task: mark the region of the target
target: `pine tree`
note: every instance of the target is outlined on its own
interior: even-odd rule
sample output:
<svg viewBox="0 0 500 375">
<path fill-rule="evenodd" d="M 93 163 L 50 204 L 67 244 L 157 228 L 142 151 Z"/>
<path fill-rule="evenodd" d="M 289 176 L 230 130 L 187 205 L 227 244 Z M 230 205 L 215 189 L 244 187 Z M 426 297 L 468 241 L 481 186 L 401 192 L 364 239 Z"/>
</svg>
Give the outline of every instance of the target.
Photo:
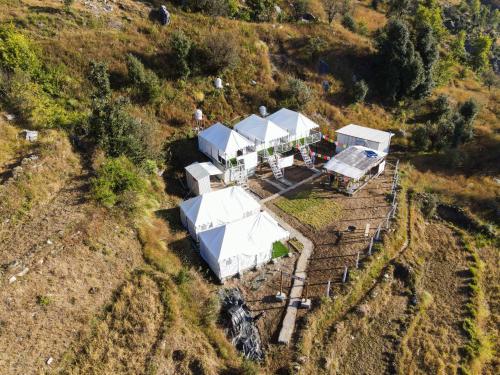
<svg viewBox="0 0 500 375">
<path fill-rule="evenodd" d="M 438 63 L 439 55 L 438 46 L 431 27 L 427 25 L 425 25 L 418 30 L 416 40 L 416 49 L 421 56 L 425 74 L 424 80 L 417 88 L 415 92 L 415 98 L 422 98 L 430 95 L 435 85 L 434 76 L 434 72 L 437 61 Z"/>
</svg>

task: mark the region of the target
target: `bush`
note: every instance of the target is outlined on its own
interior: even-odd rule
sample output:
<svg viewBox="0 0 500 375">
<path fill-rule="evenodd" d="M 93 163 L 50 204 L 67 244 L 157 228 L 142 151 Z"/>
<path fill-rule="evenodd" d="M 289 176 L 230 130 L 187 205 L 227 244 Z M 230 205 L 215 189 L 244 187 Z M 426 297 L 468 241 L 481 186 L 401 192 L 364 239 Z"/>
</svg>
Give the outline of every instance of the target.
<svg viewBox="0 0 500 375">
<path fill-rule="evenodd" d="M 22 34 L 17 32 L 13 26 L 0 27 L 0 68 L 9 72 L 13 72 L 16 70 L 20 70 L 27 73 L 30 76 L 38 74 L 41 68 L 41 64 L 37 56 L 35 48 L 31 44 L 28 38 Z"/>
<path fill-rule="evenodd" d="M 229 32 L 219 32 L 211 34 L 204 40 L 204 44 L 202 49 L 203 65 L 205 72 L 211 74 L 218 74 L 225 70 L 235 67 L 239 60 L 239 47 L 238 42 L 233 33 Z"/>
<path fill-rule="evenodd" d="M 313 94 L 311 90 L 307 84 L 303 81 L 295 78 L 291 78 L 287 83 L 286 88 L 284 92 L 285 99 L 283 101 L 283 106 L 293 109 L 297 109 L 299 110 L 309 103 L 312 98 Z"/>
<path fill-rule="evenodd" d="M 124 156 L 107 160 L 97 171 L 97 177 L 91 179 L 91 193 L 92 197 L 106 207 L 110 208 L 116 205 L 125 204 L 130 207 L 130 200 L 137 197 L 137 194 L 145 189 L 145 181 L 139 175 L 134 165 Z"/>
<path fill-rule="evenodd" d="M 356 27 L 356 23 L 352 16 L 349 14 L 345 14 L 343 17 L 341 22 L 344 27 L 353 32 L 356 32 L 357 28 Z"/>
<path fill-rule="evenodd" d="M 159 79 L 153 71 L 145 68 L 141 61 L 134 56 L 130 54 L 127 57 L 128 78 L 131 84 L 133 84 L 137 96 L 139 96 L 141 100 L 148 102 L 155 102 L 159 97 L 161 92 Z"/>
<path fill-rule="evenodd" d="M 425 125 L 418 125 L 413 131 L 411 137 L 411 139 L 416 150 L 420 151 L 424 151 L 428 150 L 431 145 L 431 142 L 428 129 Z"/>
<path fill-rule="evenodd" d="M 271 20 L 274 10 L 276 4 L 275 0 L 246 0 L 246 4 L 250 9 L 252 19 L 256 21 L 267 21 Z"/>
<path fill-rule="evenodd" d="M 359 80 L 354 83 L 352 91 L 353 100 L 357 103 L 362 102 L 365 100 L 367 94 L 369 89 L 368 86 L 364 80 Z"/>
<path fill-rule="evenodd" d="M 238 10 L 238 3 L 234 0 L 189 0 L 184 3 L 186 7 L 192 11 L 200 11 L 208 14 L 214 16 L 232 16 L 236 14 Z"/>
<path fill-rule="evenodd" d="M 173 61 L 176 72 L 179 77 L 183 79 L 187 78 L 190 74 L 191 70 L 189 66 L 189 58 L 193 44 L 191 40 L 181 31 L 177 31 L 172 34 L 170 41 L 170 45 L 172 52 Z"/>
</svg>

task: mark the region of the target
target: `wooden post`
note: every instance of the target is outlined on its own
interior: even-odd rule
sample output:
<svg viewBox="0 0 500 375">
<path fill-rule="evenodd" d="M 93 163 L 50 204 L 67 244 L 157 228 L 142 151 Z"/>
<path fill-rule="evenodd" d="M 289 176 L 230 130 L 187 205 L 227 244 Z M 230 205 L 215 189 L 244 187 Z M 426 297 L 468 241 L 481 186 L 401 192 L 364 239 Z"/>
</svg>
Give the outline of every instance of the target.
<svg viewBox="0 0 500 375">
<path fill-rule="evenodd" d="M 367 223 L 365 229 L 365 234 L 364 232 L 365 237 L 368 237 L 370 229 L 370 223 Z"/>
<path fill-rule="evenodd" d="M 284 293 L 283 292 L 283 272 L 281 269 L 281 273 L 280 286 L 280 294 Z"/>
<path fill-rule="evenodd" d="M 330 296 L 330 290 L 331 284 L 331 280 L 328 280 L 326 292 L 326 297 L 329 298 Z"/>
<path fill-rule="evenodd" d="M 359 267 L 359 263 L 360 255 L 359 251 L 358 251 L 356 259 L 356 269 L 360 268 Z"/>
<path fill-rule="evenodd" d="M 377 241 L 380 240 L 381 226 L 383 225 L 380 223 L 377 229 L 376 236 L 375 238 Z"/>
<path fill-rule="evenodd" d="M 342 280 L 342 283 L 345 283 L 347 279 L 347 276 L 348 268 L 349 267 L 345 266 Z"/>
<path fill-rule="evenodd" d="M 371 238 L 368 251 L 368 255 L 371 256 L 372 254 L 372 250 L 374 239 L 372 236 Z M 358 254 L 359 256 L 359 253 Z"/>
<path fill-rule="evenodd" d="M 388 214 L 386 220 L 386 229 L 389 229 L 389 223 L 392 213 L 392 207 Z"/>
</svg>

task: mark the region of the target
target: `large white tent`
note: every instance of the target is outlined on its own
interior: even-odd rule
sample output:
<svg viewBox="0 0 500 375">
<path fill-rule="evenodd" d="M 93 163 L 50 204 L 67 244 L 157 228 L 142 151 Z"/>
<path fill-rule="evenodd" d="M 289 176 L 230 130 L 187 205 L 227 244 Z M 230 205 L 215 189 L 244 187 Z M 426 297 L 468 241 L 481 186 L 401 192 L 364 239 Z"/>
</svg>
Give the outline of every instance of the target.
<svg viewBox="0 0 500 375">
<path fill-rule="evenodd" d="M 306 137 L 310 135 L 311 130 L 319 128 L 319 125 L 314 122 L 301 113 L 297 112 L 284 108 L 283 108 L 267 117 L 267 119 L 271 121 L 280 127 L 288 132 L 292 140 L 295 140 Z"/>
<path fill-rule="evenodd" d="M 234 128 L 237 132 L 254 142 L 258 151 L 264 148 L 269 147 L 284 140 L 284 141 L 288 141 L 288 132 L 277 125 L 268 119 L 265 119 L 254 114 L 253 114 L 236 124 Z"/>
<path fill-rule="evenodd" d="M 239 186 L 234 186 L 223 189 L 206 193 L 183 202 L 180 206 L 181 221 L 188 230 L 194 239 L 198 240 L 198 234 L 203 231 L 235 221 L 255 214 L 260 211 L 260 205 L 255 199 Z"/>
<path fill-rule="evenodd" d="M 233 158 L 237 156 L 237 152 L 253 145 L 250 141 L 235 131 L 227 127 L 220 123 L 216 123 L 205 130 L 199 133 L 198 138 L 199 149 L 206 154 L 216 160 L 220 160 L 219 156 L 225 159 L 229 158 Z"/>
<path fill-rule="evenodd" d="M 284 240 L 289 238 L 289 232 L 285 231 L 267 212 L 261 212 L 249 217 L 200 233 L 200 254 L 220 280 L 221 280 L 267 262 L 272 258 L 272 248 L 274 242 Z"/>
</svg>

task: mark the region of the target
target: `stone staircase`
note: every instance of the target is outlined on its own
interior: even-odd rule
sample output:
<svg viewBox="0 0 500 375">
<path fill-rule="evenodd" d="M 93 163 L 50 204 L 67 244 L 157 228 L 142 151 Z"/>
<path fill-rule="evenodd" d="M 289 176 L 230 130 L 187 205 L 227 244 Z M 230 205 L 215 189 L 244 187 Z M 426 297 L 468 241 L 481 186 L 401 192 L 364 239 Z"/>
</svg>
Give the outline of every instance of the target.
<svg viewBox="0 0 500 375">
<path fill-rule="evenodd" d="M 306 166 L 310 169 L 314 168 L 314 165 L 310 156 L 311 151 L 309 146 L 307 145 L 303 145 L 299 147 L 299 150 Z"/>
</svg>

